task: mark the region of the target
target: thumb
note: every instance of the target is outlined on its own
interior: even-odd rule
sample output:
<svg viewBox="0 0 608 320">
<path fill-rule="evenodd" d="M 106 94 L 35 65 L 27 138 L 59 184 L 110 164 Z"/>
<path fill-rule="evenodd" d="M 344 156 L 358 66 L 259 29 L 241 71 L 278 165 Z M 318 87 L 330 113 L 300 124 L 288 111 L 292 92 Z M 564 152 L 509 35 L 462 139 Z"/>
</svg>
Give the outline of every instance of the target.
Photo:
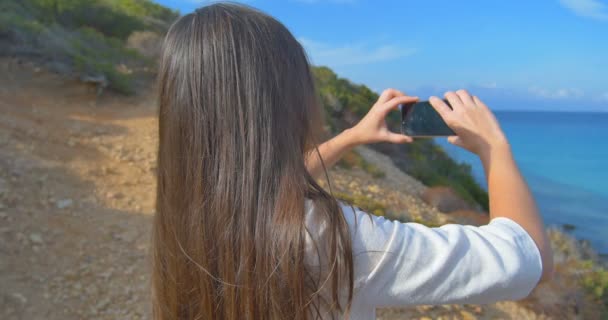
<svg viewBox="0 0 608 320">
<path fill-rule="evenodd" d="M 407 143 L 411 143 L 413 140 L 410 136 L 408 136 L 401 134 L 391 132 L 388 134 L 387 141 L 389 142 L 397 144 Z"/>
<path fill-rule="evenodd" d="M 447 139 L 449 143 L 462 147 L 464 147 L 463 142 L 460 137 L 456 136 L 449 136 Z"/>
</svg>

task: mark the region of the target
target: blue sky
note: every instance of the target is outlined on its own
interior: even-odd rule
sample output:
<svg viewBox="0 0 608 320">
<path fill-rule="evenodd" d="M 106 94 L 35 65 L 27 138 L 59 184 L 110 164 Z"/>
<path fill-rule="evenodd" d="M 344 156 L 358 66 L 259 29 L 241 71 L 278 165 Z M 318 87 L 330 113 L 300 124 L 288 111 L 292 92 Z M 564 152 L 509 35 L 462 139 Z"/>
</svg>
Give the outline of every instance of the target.
<svg viewBox="0 0 608 320">
<path fill-rule="evenodd" d="M 304 46 L 313 64 L 329 66 L 341 76 L 379 91 L 390 86 L 423 98 L 449 90 L 465 88 L 478 95 L 496 109 L 554 110 L 585 110 L 608 111 L 608 0 L 460 1 L 440 0 L 401 1 L 340 0 L 249 0 L 243 1 L 272 15 L 285 24 Z M 212 2 L 192 0 L 157 1 L 185 13 Z"/>
</svg>

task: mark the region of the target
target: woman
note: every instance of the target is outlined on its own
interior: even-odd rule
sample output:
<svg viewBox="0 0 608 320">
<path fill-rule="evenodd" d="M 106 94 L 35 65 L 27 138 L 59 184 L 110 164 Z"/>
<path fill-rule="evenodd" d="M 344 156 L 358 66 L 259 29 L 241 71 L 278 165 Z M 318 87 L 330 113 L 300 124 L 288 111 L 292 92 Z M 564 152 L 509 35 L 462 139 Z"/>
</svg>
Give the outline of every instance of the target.
<svg viewBox="0 0 608 320">
<path fill-rule="evenodd" d="M 213 4 L 181 17 L 170 29 L 165 40 L 159 73 L 159 137 L 157 212 L 154 220 L 153 259 L 154 314 L 156 319 L 324 319 L 329 318 L 374 319 L 376 306 L 402 306 L 416 304 L 481 303 L 526 297 L 542 276 L 547 277 L 552 269 L 551 250 L 532 197 L 513 160 L 507 140 L 489 109 L 477 98 L 464 91 L 445 94 L 454 110 L 435 97 L 431 102 L 458 135 L 449 141 L 481 156 L 488 177 L 491 223 L 481 227 L 454 225 L 432 228 L 412 223 L 405 224 L 366 214 L 338 202 L 314 180 L 355 145 L 385 141 L 396 143 L 411 142 L 411 138 L 388 131 L 383 118 L 400 104 L 417 100 L 395 90 L 385 90 L 361 122 L 317 147 L 318 134 L 322 131 L 319 106 L 307 59 L 301 46 L 281 23 L 257 10 L 234 4 Z"/>
</svg>

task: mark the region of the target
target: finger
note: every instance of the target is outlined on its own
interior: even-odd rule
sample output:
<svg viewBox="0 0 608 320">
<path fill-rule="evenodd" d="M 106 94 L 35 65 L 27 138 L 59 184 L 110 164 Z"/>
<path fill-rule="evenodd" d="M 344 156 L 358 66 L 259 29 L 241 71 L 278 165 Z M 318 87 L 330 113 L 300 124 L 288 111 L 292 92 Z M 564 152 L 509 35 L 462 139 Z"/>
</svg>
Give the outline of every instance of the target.
<svg viewBox="0 0 608 320">
<path fill-rule="evenodd" d="M 448 117 L 449 113 L 453 110 L 442 100 L 434 96 L 433 96 L 429 98 L 429 102 L 433 107 L 440 115 L 444 120 Z"/>
<path fill-rule="evenodd" d="M 390 88 L 383 91 L 378 99 L 378 103 L 382 104 L 388 101 L 392 98 L 398 96 L 404 96 L 405 94 L 395 89 Z"/>
<path fill-rule="evenodd" d="M 487 107 L 477 96 L 473 96 L 473 100 L 475 104 L 479 107 L 487 108 Z"/>
<path fill-rule="evenodd" d="M 405 96 L 406 95 L 402 96 L 398 96 L 391 99 L 385 103 L 380 106 L 379 106 L 382 113 L 385 115 L 392 110 L 397 108 L 400 104 L 408 104 L 413 103 L 419 100 L 419 98 L 417 97 Z"/>
<path fill-rule="evenodd" d="M 448 101 L 454 110 L 461 109 L 463 106 L 462 100 L 460 98 L 456 93 L 449 91 L 445 93 L 445 97 Z"/>
<path fill-rule="evenodd" d="M 389 133 L 386 140 L 389 142 L 399 144 L 406 143 L 410 143 L 414 140 L 413 139 L 412 137 L 401 134 L 390 132 Z"/>
<path fill-rule="evenodd" d="M 464 147 L 464 146 L 460 137 L 456 136 L 449 136 L 447 139 L 449 143 L 450 143 L 457 146 Z"/>
<path fill-rule="evenodd" d="M 475 105 L 471 96 L 466 90 L 462 89 L 461 89 L 457 91 L 456 92 L 457 97 L 458 96 L 465 106 L 475 106 Z"/>
</svg>

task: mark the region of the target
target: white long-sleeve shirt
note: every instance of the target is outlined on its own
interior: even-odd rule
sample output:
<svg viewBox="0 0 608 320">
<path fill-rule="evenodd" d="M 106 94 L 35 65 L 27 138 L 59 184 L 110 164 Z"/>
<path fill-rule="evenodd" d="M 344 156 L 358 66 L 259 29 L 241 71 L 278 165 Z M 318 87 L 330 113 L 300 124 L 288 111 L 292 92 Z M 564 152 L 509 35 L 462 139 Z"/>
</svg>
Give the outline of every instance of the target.
<svg viewBox="0 0 608 320">
<path fill-rule="evenodd" d="M 526 297 L 538 283 L 542 272 L 542 265 L 540 253 L 534 241 L 522 227 L 512 220 L 504 217 L 495 218 L 487 225 L 480 227 L 452 224 L 431 228 L 415 223 L 402 223 L 362 212 L 347 205 L 342 205 L 342 210 L 348 224 L 353 246 L 354 272 L 354 293 L 350 320 L 364 320 L 375 319 L 375 307 L 448 304 L 455 303 L 482 304 L 505 300 L 516 300 Z M 313 206 L 307 201 L 307 227 L 316 239 L 322 241 L 325 230 L 324 225 L 315 222 Z M 311 266 L 319 266 L 318 256 L 313 254 L 309 261 Z M 307 239 L 310 245 L 311 235 Z"/>
</svg>

